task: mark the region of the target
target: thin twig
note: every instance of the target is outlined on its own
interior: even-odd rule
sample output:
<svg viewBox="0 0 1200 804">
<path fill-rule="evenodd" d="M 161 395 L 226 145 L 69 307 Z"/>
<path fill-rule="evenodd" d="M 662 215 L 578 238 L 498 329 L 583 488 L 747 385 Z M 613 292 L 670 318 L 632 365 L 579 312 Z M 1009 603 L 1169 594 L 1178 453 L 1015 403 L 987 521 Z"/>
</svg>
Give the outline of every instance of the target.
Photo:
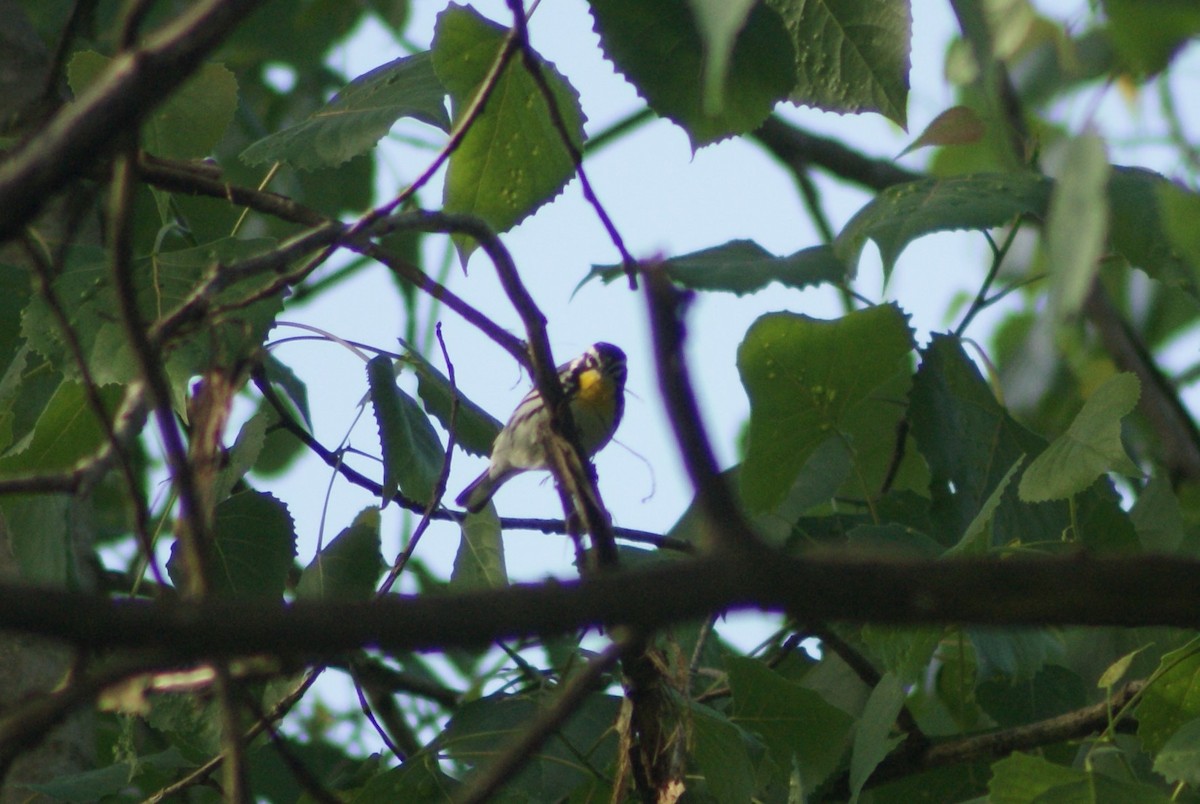
<svg viewBox="0 0 1200 804">
<path fill-rule="evenodd" d="M 79 370 L 88 404 L 104 431 L 105 437 L 120 471 L 134 515 L 133 534 L 158 586 L 165 586 L 166 582 L 154 552 L 148 526 L 150 515 L 125 443 L 118 435 L 112 418 L 99 396 L 97 383 L 94 378 L 78 337 L 54 289 L 50 265 L 29 238 L 25 237 L 22 241 L 26 253 L 35 267 L 38 289 L 56 322 L 61 336 Z"/>
</svg>

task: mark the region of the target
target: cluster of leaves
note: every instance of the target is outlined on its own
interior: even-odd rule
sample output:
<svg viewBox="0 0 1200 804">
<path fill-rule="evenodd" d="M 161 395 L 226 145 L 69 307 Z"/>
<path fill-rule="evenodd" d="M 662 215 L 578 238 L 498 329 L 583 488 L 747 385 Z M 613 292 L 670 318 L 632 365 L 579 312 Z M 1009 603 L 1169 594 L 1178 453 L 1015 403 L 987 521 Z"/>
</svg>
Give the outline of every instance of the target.
<svg viewBox="0 0 1200 804">
<path fill-rule="evenodd" d="M 861 252 L 872 240 L 889 276 L 909 242 L 957 228 L 1007 233 L 958 327 L 919 348 L 901 304 L 866 305 L 830 322 L 784 312 L 760 318 L 742 338 L 737 365 L 752 408 L 743 462 L 727 474 L 759 539 L 781 555 L 833 549 L 878 560 L 1067 555 L 1197 554 L 1200 436 L 1153 354 L 1197 323 L 1200 197 L 1150 170 L 1111 165 L 1101 137 L 1064 132 L 1050 114 L 1054 101 L 1109 77 L 1134 87 L 1165 70 L 1200 25 L 1192 3 L 1107 0 L 1105 20 L 1074 36 L 1021 0 L 953 3 L 963 34 L 947 58 L 961 98 L 913 143 L 936 148 L 928 174 L 873 175 L 849 148 L 801 160 L 880 192 L 829 241 L 781 258 L 744 239 L 668 260 L 657 267 L 675 284 L 700 292 L 756 293 L 769 286 L 835 285 L 850 297 Z M 93 209 L 105 192 L 99 163 L 80 173 L 70 203 L 54 206 L 0 254 L 0 477 L 2 532 L 22 581 L 86 590 L 105 584 L 78 555 L 135 541 L 135 558 L 109 594 L 171 598 L 193 572 L 172 494 L 151 506 L 147 489 L 158 468 L 139 438 L 155 403 L 188 423 L 207 520 L 208 594 L 260 602 L 364 600 L 383 592 L 378 511 L 366 509 L 302 569 L 296 567 L 296 525 L 282 501 L 253 489 L 254 476 L 283 471 L 303 447 L 342 462 L 308 433 L 307 388 L 262 346 L 287 297 L 323 293 L 311 272 L 330 239 L 298 252 L 293 239 L 370 206 L 376 144 L 404 117 L 440 131 L 435 165 L 448 156 L 441 212 L 470 215 L 502 234 L 552 200 L 573 177 L 587 145 L 578 91 L 512 27 L 452 3 L 438 16 L 431 47 L 346 82 L 322 61 L 367 14 L 404 33 L 405 3 L 270 2 L 236 29 L 208 63 L 141 121 L 141 147 L 174 177 L 147 170 L 127 210 L 112 202 L 108 217 L 130 217 L 134 257 L 124 264 Z M 683 622 L 645 646 L 668 690 L 658 714 L 690 796 L 722 802 L 860 797 L 879 801 L 1062 798 L 1166 800 L 1168 785 L 1200 785 L 1200 706 L 1191 692 L 1200 669 L 1200 642 L 1185 630 L 908 627 L 791 622 L 753 656 L 740 655 L 701 624 Z M 283 656 L 223 665 L 250 704 L 230 718 L 228 701 L 191 690 L 108 694 L 89 746 L 113 762 L 28 788 L 75 801 L 153 792 L 235 746 L 228 729 L 303 693 L 314 669 L 336 664 L 355 675 L 400 763 L 357 757 L 316 717 L 292 722 L 308 734 L 245 745 L 254 794 L 279 801 L 333 794 L 352 801 L 444 800 L 508 753 L 581 680 L 588 686 L 500 794 L 515 800 L 592 800 L 633 778 L 647 795 L 646 769 L 632 768 L 640 700 L 611 692 L 617 677 L 574 636 L 504 645 L 511 663 L 433 635 L 454 671 L 445 673 L 420 654 L 329 656 L 300 676 Z M 756 136 L 780 101 L 906 122 L 910 7 L 899 0 L 832 3 L 595 0 L 589 5 L 603 51 L 656 114 L 680 125 L 696 149 L 730 136 Z M 366 371 L 384 459 L 379 483 L 345 475 L 418 512 L 438 508 L 448 433 L 469 452 L 485 454 L 499 426 L 423 356 L 416 297 L 423 289 L 453 307 L 439 287 L 417 270 L 401 277 L 411 354 L 371 358 Z M 44 72 L 59 40 L 74 54 L 57 65 L 71 94 L 82 97 L 118 73 L 118 4 L 100 3 L 77 19 L 62 2 L 20 4 Z M 501 521 L 492 509 L 465 519 L 452 578 L 435 578 L 407 555 L 397 564 L 423 596 L 506 586 Z M 213 473 L 198 458 L 216 415 L 195 401 L 230 376 L 239 388 L 252 363 L 260 396 Z M 362 222 L 376 259 L 421 264 L 413 231 L 428 219 L 390 207 Z M 981 373 L 962 337 L 978 312 L 1002 297 L 1018 301 Z M 247 191 L 250 214 L 206 187 L 208 156 L 231 187 L 256 187 L 271 164 L 280 196 Z M 685 513 L 663 544 L 710 545 L 701 507 Z M 156 521 L 182 534 L 162 574 L 147 552 Z M 146 345 L 128 330 L 143 322 L 168 399 L 147 401 Z M 630 567 L 689 557 L 626 547 L 620 559 Z M 1040 151 L 1063 154 L 1055 179 L 1037 169 Z M 174 16 L 174 4 L 156 4 L 142 23 L 151 28 Z M 1017 258 L 1013 240 L 1041 229 L 1029 259 Z M 13 154 L 38 125 L 14 117 Z M 464 257 L 478 243 L 441 217 Z M 415 398 L 397 386 L 397 369 L 417 375 Z M 613 279 L 631 266 L 597 266 L 587 278 Z M 136 276 L 136 298 L 122 299 L 120 271 Z M 820 639 L 819 659 L 796 648 L 809 635 Z M 269 77 L 282 69 L 294 84 L 285 92 Z M 0 759 L 11 752 L 0 719 Z M 1006 405 L 1001 388 L 1025 388 Z"/>
</svg>

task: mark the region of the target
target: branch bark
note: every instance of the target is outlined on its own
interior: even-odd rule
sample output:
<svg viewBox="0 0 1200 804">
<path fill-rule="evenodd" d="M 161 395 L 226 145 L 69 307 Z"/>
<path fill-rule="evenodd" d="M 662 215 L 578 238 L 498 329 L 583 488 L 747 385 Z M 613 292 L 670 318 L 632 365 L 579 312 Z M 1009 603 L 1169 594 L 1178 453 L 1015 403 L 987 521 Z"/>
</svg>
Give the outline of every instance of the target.
<svg viewBox="0 0 1200 804">
<path fill-rule="evenodd" d="M 368 645 L 391 651 L 483 646 L 497 639 L 570 633 L 586 625 L 629 625 L 646 630 L 733 609 L 785 610 L 801 620 L 911 624 L 1175 626 L 1200 629 L 1200 561 L 1160 556 L 1093 558 L 1079 556 L 1003 560 L 943 560 L 853 559 L 821 555 L 798 558 L 763 549 L 749 549 L 639 570 L 604 573 L 580 582 L 555 582 L 429 598 L 399 596 L 362 603 L 299 602 L 293 605 L 260 605 L 251 613 L 238 598 L 150 603 L 0 583 L 0 628 L 46 636 L 89 648 L 157 647 L 176 660 L 264 653 L 311 659 Z"/>
</svg>

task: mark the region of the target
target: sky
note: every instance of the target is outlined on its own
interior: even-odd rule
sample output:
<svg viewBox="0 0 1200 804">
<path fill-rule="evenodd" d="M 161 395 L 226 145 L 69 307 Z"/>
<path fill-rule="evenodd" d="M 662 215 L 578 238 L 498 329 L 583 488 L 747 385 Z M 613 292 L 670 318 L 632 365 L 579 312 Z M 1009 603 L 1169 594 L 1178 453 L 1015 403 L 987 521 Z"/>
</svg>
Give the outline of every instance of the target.
<svg viewBox="0 0 1200 804">
<path fill-rule="evenodd" d="M 620 345 L 630 357 L 626 416 L 614 442 L 596 457 L 601 493 L 617 525 L 665 533 L 688 505 L 692 494 L 672 440 L 655 381 L 643 296 L 622 283 L 577 285 L 593 264 L 614 264 L 620 258 L 574 181 L 562 196 L 503 237 L 527 286 L 546 315 L 555 358 L 563 363 L 599 339 Z M 666 121 L 655 121 L 601 150 L 585 164 L 594 188 L 634 256 L 641 258 L 678 255 L 747 237 L 780 256 L 822 242 L 802 206 L 790 174 L 750 141 L 733 140 L 692 152 L 685 132 Z M 785 310 L 827 319 L 840 315 L 840 300 L 831 289 L 800 291 L 773 286 L 755 295 L 703 294 L 689 313 L 687 354 L 704 418 L 722 466 L 737 462 L 737 439 L 750 410 L 735 367 L 735 352 L 748 327 L 763 313 Z M 878 115 L 842 116 L 782 105 L 778 112 L 810 131 L 834 136 L 874 157 L 893 158 L 939 113 L 954 104 L 953 90 L 943 76 L 943 54 L 955 29 L 948 3 L 915 2 L 908 134 Z M 911 315 L 919 343 L 951 323 L 944 317 L 954 297 L 975 291 L 989 259 L 986 242 L 979 233 L 949 233 L 920 239 L 906 250 L 885 290 L 875 249 L 868 245 L 860 269 L 859 291 L 873 300 L 896 300 Z M 602 56 L 583 0 L 544 1 L 530 20 L 531 44 L 579 89 L 590 135 L 643 107 L 635 92 Z M 393 351 L 404 327 L 402 300 L 383 268 L 376 265 L 317 302 L 284 310 L 283 320 L 303 323 Z M 336 345 L 304 341 L 280 346 L 276 354 L 308 382 L 316 434 L 328 447 L 337 445 L 355 420 L 366 389 L 365 366 L 356 356 Z M 255 481 L 287 502 L 300 530 L 300 562 L 308 563 L 320 538 L 327 542 L 376 499 L 342 481 L 330 482 L 330 469 L 308 457 L 281 478 Z M 1113 162 L 1144 164 L 1171 173 L 1167 151 L 1144 139 L 1157 125 L 1155 92 L 1131 99 L 1097 85 L 1056 110 L 1073 132 L 1091 123 L 1115 143 Z M 503 421 L 530 385 L 506 353 L 451 312 L 437 310 L 461 391 Z M 574 576 L 572 548 L 563 536 L 511 532 L 505 538 L 508 568 L 513 581 Z M 433 152 L 410 145 L 411 138 L 437 143 L 437 131 L 403 120 L 381 146 L 380 197 L 392 196 L 423 170 Z M 521 327 L 482 252 L 463 271 L 455 258 L 448 285 L 518 335 Z M 511 481 L 495 498 L 502 516 L 562 516 L 547 474 L 531 473 Z M 382 28 L 366 25 L 330 62 L 348 76 L 357 75 L 406 53 Z M 416 554 L 438 572 L 448 575 L 459 540 L 456 526 L 432 526 Z M 870 197 L 815 174 L 834 230 L 839 229 Z M 721 634 L 742 648 L 751 648 L 770 631 L 769 620 L 740 614 L 720 624 Z M 447 496 L 450 500 L 486 465 L 483 458 L 456 453 Z M 377 456 L 380 444 L 369 411 L 350 432 L 350 445 Z M 384 513 L 384 557 L 390 562 L 398 550 L 404 519 L 392 506 Z M 429 37 L 441 3 L 416 3 L 409 35 Z M 1036 3 L 1045 12 L 1081 23 L 1088 18 L 1086 1 Z M 968 334 L 983 344 L 1006 308 L 1002 304 L 978 317 Z M 507 25 L 509 18 L 502 0 L 471 3 L 483 15 Z M 1194 83 L 1200 75 L 1200 62 L 1194 46 L 1176 74 Z M 923 170 L 929 151 L 917 151 L 898 160 L 900 165 Z M 429 265 L 438 264 L 444 243 L 430 237 Z M 355 465 L 378 478 L 379 464 L 360 459 Z M 439 206 L 440 191 L 424 194 L 427 206 Z M 1196 352 L 1181 350 L 1184 365 Z M 1200 131 L 1196 112 L 1190 131 Z"/>
</svg>

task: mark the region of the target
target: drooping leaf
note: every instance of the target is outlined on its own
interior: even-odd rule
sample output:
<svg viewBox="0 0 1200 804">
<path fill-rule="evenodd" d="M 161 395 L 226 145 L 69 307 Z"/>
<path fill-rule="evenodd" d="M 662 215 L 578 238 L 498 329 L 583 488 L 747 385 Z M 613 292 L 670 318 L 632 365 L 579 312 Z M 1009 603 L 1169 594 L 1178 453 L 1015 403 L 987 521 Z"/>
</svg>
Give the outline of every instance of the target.
<svg viewBox="0 0 1200 804">
<path fill-rule="evenodd" d="M 817 693 L 789 681 L 758 660 L 730 656 L 727 660 L 730 688 L 733 695 L 733 723 L 761 736 L 777 767 L 787 773 L 794 766 L 798 768 L 805 790 L 815 789 L 835 768 L 844 750 L 854 720 L 842 710 L 829 704 Z"/>
<path fill-rule="evenodd" d="M 862 405 L 878 404 L 893 407 L 893 424 L 904 413 L 898 400 L 877 399 L 875 395 L 897 375 L 909 373 L 912 336 L 905 315 L 894 305 L 884 305 L 850 314 L 832 322 L 782 312 L 761 317 L 748 332 L 738 351 L 738 367 L 751 404 L 749 443 L 740 478 L 743 498 L 751 511 L 761 511 L 780 503 L 810 455 L 832 434 L 840 432 Z"/>
<path fill-rule="evenodd" d="M 242 152 L 241 159 L 250 165 L 281 161 L 298 168 L 334 167 L 371 150 L 401 117 L 411 117 L 446 131 L 451 127 L 445 106 L 445 92 L 434 71 L 431 53 L 425 52 L 391 61 L 360 76 L 304 121 L 255 142 Z"/>
<path fill-rule="evenodd" d="M 367 363 L 371 401 L 380 433 L 384 464 L 383 497 L 385 502 L 390 499 L 398 487 L 407 496 L 419 502 L 428 503 L 432 498 L 445 456 L 439 436 L 418 404 L 397 386 L 391 359 L 380 354 Z"/>
<path fill-rule="evenodd" d="M 1055 315 L 1059 320 L 1076 315 L 1092 288 L 1107 239 L 1109 213 L 1105 188 L 1111 173 L 1103 141 L 1097 135 L 1083 135 L 1068 141 L 1063 166 L 1050 197 L 1045 236 L 1051 283 L 1050 294 Z"/>
<path fill-rule="evenodd" d="M 493 443 L 503 425 L 476 403 L 462 396 L 460 391 L 453 422 L 456 444 L 471 454 L 485 456 L 489 454 Z M 418 380 L 417 393 L 429 413 L 436 417 L 444 428 L 451 429 L 452 420 L 451 413 L 453 394 L 449 378 L 414 350 L 408 349 L 404 359 L 415 369 Z"/>
<path fill-rule="evenodd" d="M 235 486 L 257 462 L 265 442 L 266 431 L 271 420 L 271 415 L 264 411 L 259 411 L 242 425 L 233 446 L 228 449 L 226 461 L 220 469 L 213 497 L 219 502 L 229 496 Z"/>
<path fill-rule="evenodd" d="M 352 600 L 366 600 L 373 596 L 383 565 L 380 549 L 380 514 L 378 508 L 371 506 L 361 511 L 350 526 L 342 530 L 333 540 L 317 553 L 301 575 L 296 591 L 297 599 Z"/>
<path fill-rule="evenodd" d="M 887 755 L 905 739 L 902 735 L 894 734 L 896 718 L 904 704 L 906 696 L 904 688 L 899 679 L 891 673 L 885 673 L 872 691 L 857 724 L 851 757 L 850 772 L 851 799 L 856 801 L 866 781 Z"/>
<path fill-rule="evenodd" d="M 501 526 L 493 505 L 487 505 L 480 512 L 467 515 L 460 525 L 460 540 L 451 577 L 451 588 L 457 590 L 504 587 L 508 583 Z"/>
<path fill-rule="evenodd" d="M 909 87 L 911 14 L 908 0 L 882 0 L 866 3 L 855 0 L 827 0 L 817 3 L 800 0 L 768 0 L 768 5 L 781 15 L 796 49 L 796 84 L 789 98 L 794 102 L 837 113 L 878 112 L 902 127 L 908 125 L 906 104 Z"/>
<path fill-rule="evenodd" d="M 150 114 L 142 126 L 142 142 L 146 150 L 158 156 L 177 159 L 193 159 L 208 156 L 222 137 L 232 120 L 238 101 L 238 85 L 233 73 L 220 64 L 204 64 L 163 104 Z M 80 51 L 73 56 L 67 68 L 69 83 L 76 96 L 80 95 L 109 67 L 113 60 L 94 51 Z"/>
<path fill-rule="evenodd" d="M 1104 472 L 1115 471 L 1137 476 L 1141 472 L 1128 456 L 1121 441 L 1121 419 L 1134 409 L 1140 395 L 1140 385 L 1136 376 L 1130 373 L 1120 373 L 1113 376 L 1093 392 L 1066 432 L 1049 445 L 1029 466 L 1022 477 L 1018 492 L 1024 502 L 1042 502 L 1070 497 L 1085 490 Z"/>
<path fill-rule="evenodd" d="M 852 273 L 856 269 L 863 246 L 868 238 L 874 240 L 880 251 L 886 273 L 890 274 L 898 256 L 909 243 L 922 236 L 936 232 L 967 229 L 989 229 L 1010 223 L 1018 216 L 1044 217 L 1052 185 L 1050 180 L 1035 173 L 993 173 L 958 176 L 939 179 L 922 179 L 889 187 L 859 211 L 845 226 L 834 243 L 834 251 Z"/>
<path fill-rule="evenodd" d="M 718 107 L 706 103 L 705 41 L 696 25 L 687 0 L 666 0 L 650 3 L 639 0 L 592 0 L 590 7 L 604 53 L 655 113 L 671 120 L 686 130 L 694 150 L 725 138 L 750 131 L 762 123 L 777 102 L 786 98 L 795 85 L 795 50 L 780 15 L 762 3 L 753 6 L 734 42 L 725 74 L 723 101 Z"/>
<path fill-rule="evenodd" d="M 741 296 L 761 290 L 774 281 L 788 287 L 800 289 L 826 283 L 840 285 L 846 278 L 845 266 L 826 245 L 807 248 L 786 257 L 775 257 L 752 240 L 735 240 L 722 245 L 665 260 L 657 266 L 677 285 L 695 290 L 728 291 Z M 597 277 L 607 284 L 625 276 L 622 265 L 595 266 L 580 284 Z"/>
<path fill-rule="evenodd" d="M 488 101 L 451 157 L 445 180 L 444 211 L 473 214 L 483 219 L 496 232 L 505 232 L 559 194 L 574 173 L 574 161 L 535 78 L 531 75 L 518 52 L 499 75 Z M 439 15 L 433 45 L 433 64 L 438 77 L 452 97 L 455 124 L 461 119 L 485 83 L 486 76 L 505 44 L 506 29 L 479 16 L 473 9 L 452 3 Z M 584 119 L 577 92 L 552 64 L 539 60 L 541 74 L 551 91 L 571 147 L 580 151 L 584 138 Z M 475 246 L 459 241 L 459 251 L 465 257 Z"/>
<path fill-rule="evenodd" d="M 985 133 L 984 123 L 972 108 L 960 105 L 951 107 L 935 117 L 915 140 L 898 154 L 897 158 L 923 147 L 972 144 L 980 141 Z"/>
<path fill-rule="evenodd" d="M 216 506 L 212 541 L 209 557 L 208 588 L 213 593 L 271 599 L 281 598 L 285 588 L 287 576 L 296 553 L 294 524 L 286 505 L 270 494 L 254 491 L 246 491 L 231 496 Z M 167 564 L 168 573 L 177 587 L 185 586 L 187 570 L 181 552 L 181 545 L 176 541 Z"/>
</svg>

